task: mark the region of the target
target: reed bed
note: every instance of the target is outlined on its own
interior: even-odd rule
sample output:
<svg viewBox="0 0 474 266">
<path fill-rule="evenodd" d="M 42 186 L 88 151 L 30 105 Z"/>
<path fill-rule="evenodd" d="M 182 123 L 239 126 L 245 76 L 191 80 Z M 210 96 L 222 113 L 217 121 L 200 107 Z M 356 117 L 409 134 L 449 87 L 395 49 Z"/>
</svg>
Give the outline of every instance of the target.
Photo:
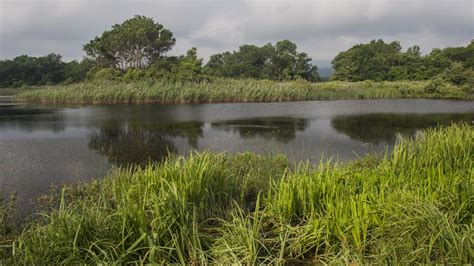
<svg viewBox="0 0 474 266">
<path fill-rule="evenodd" d="M 473 89 L 457 87 L 449 84 L 438 84 L 434 88 L 430 81 L 375 82 L 368 81 L 362 82 L 346 82 L 336 81 L 321 83 L 310 83 L 302 80 L 287 82 L 278 82 L 266 80 L 259 80 L 245 79 L 241 80 L 216 78 L 210 81 L 197 83 L 173 82 L 154 80 L 148 80 L 128 82 L 106 81 L 94 81 L 74 84 L 23 88 L 17 95 L 20 101 L 59 103 L 85 103 L 89 104 L 120 103 L 196 103 L 219 102 L 268 102 L 291 101 L 351 99 L 398 98 L 445 98 L 474 99 Z"/>
<path fill-rule="evenodd" d="M 345 263 L 407 264 L 414 263 L 472 264 L 474 228 L 472 217 L 474 202 L 473 184 L 474 130 L 471 126 L 464 124 L 427 130 L 417 135 L 414 139 L 400 138 L 393 152 L 378 156 L 369 156 L 357 161 L 342 164 L 328 160 L 315 165 L 304 163 L 291 166 L 283 156 L 262 156 L 248 153 L 235 155 L 198 153 L 185 157 L 171 158 L 162 163 L 140 168 L 116 169 L 106 178 L 75 186 L 64 187 L 59 196 L 52 196 L 54 209 L 40 214 L 40 219 L 30 223 L 15 239 L 4 262 L 14 264 L 165 263 L 195 264 L 218 263 Z"/>
</svg>

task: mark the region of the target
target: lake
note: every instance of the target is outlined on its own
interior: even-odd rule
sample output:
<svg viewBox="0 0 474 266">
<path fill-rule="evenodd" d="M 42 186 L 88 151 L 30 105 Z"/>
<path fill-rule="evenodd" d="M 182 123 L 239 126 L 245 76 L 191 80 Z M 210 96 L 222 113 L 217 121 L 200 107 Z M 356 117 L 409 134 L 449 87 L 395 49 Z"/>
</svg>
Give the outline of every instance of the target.
<svg viewBox="0 0 474 266">
<path fill-rule="evenodd" d="M 393 147 L 398 134 L 413 135 L 419 130 L 454 121 L 472 124 L 474 120 L 474 103 L 466 101 L 410 99 L 398 100 L 352 100 L 274 103 L 195 104 L 185 105 L 110 105 L 96 106 L 17 105 L 9 102 L 8 98 L 0 98 L 0 190 L 5 198 L 12 192 L 17 192 L 19 213 L 27 213 L 31 206 L 29 201 L 39 194 L 48 192 L 51 185 L 102 177 L 114 166 L 126 166 L 164 160 L 168 154 L 186 155 L 195 150 L 201 151 L 206 150 L 232 153 L 249 151 L 264 154 L 286 154 L 291 161 L 308 160 L 316 163 L 323 157 L 343 161 L 355 159 L 367 153 L 381 153 Z"/>
</svg>

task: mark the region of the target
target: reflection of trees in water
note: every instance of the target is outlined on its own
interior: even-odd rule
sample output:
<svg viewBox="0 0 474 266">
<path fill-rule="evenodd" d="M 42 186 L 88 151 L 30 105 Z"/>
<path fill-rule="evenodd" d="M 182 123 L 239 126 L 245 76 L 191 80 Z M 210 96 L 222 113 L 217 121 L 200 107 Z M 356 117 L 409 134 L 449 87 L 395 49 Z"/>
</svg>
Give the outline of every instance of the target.
<svg viewBox="0 0 474 266">
<path fill-rule="evenodd" d="M 281 117 L 275 118 L 264 118 L 240 120 L 234 120 L 219 122 L 215 122 L 211 124 L 212 128 L 228 131 L 237 132 L 242 138 L 257 137 L 272 138 L 280 142 L 286 143 L 295 138 L 296 131 L 303 131 L 308 127 L 309 123 L 306 119 L 301 118 Z"/>
<path fill-rule="evenodd" d="M 50 130 L 56 133 L 64 131 L 66 127 L 65 124 L 65 120 L 62 112 L 58 112 L 57 108 L 28 106 L 18 105 L 0 105 L 0 119 L 1 125 L 9 128 L 13 128 L 29 132 L 32 132 L 36 130 Z"/>
<path fill-rule="evenodd" d="M 122 123 L 115 121 L 110 121 L 101 125 L 100 131 L 92 134 L 89 140 L 89 147 L 97 151 L 101 154 L 107 157 L 110 162 L 118 165 L 145 164 L 150 161 L 157 162 L 164 160 L 168 154 L 179 152 L 170 137 L 180 137 L 187 138 L 189 146 L 197 149 L 198 140 L 202 135 L 202 123 L 194 122 L 143 124 L 134 124 Z"/>
<path fill-rule="evenodd" d="M 352 139 L 366 142 L 374 144 L 378 144 L 382 142 L 391 143 L 395 142 L 397 134 L 408 135 L 414 135 L 419 130 L 434 127 L 438 125 L 448 125 L 454 122 L 469 122 L 474 120 L 474 114 L 465 113 L 467 114 L 372 114 L 354 115 L 338 116 L 331 121 L 331 125 L 340 133 L 347 135 Z"/>
<path fill-rule="evenodd" d="M 36 118 L 31 116 L 34 116 L 48 114 L 52 114 L 57 110 L 53 108 L 43 107 L 37 107 L 18 105 L 14 104 L 2 105 L 0 103 L 0 118 L 5 119 L 9 119 L 16 120 L 16 119 L 28 117 L 32 119 Z"/>
</svg>

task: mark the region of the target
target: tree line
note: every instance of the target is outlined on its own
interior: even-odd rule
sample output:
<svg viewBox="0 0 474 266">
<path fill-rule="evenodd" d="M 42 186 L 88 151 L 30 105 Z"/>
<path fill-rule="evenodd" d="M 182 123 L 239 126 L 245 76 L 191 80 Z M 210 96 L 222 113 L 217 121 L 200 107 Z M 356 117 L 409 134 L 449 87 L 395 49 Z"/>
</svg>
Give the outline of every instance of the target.
<svg viewBox="0 0 474 266">
<path fill-rule="evenodd" d="M 214 54 L 206 64 L 198 57 L 196 48 L 190 48 L 184 56 L 167 56 L 166 53 L 170 51 L 176 42 L 172 32 L 149 17 L 136 16 L 119 24 L 115 25 L 83 46 L 86 57 L 80 61 L 64 62 L 59 54 L 54 54 L 38 57 L 24 55 L 8 60 L 0 60 L 0 87 L 22 86 L 80 82 L 85 80 L 106 79 L 127 81 L 147 78 L 164 79 L 172 81 L 195 81 L 209 80 L 216 77 L 267 79 L 281 81 L 301 79 L 313 82 L 321 81 L 317 66 L 312 64 L 312 60 L 307 53 L 299 52 L 296 44 L 288 40 L 283 40 L 274 44 L 270 43 L 260 46 L 246 44 L 239 47 L 237 51 Z M 433 49 L 428 55 L 421 55 L 419 46 L 415 45 L 403 52 L 399 42 L 386 43 L 382 40 L 374 40 L 366 44 L 358 44 L 347 50 L 339 53 L 332 61 L 334 71 L 331 80 L 356 81 L 371 80 L 375 81 L 396 80 L 424 80 L 436 78 L 442 79 L 458 85 L 474 84 L 474 40 L 465 47 L 453 47 L 442 49 Z"/>
<path fill-rule="evenodd" d="M 469 43 L 466 47 L 450 47 L 443 49 L 434 49 L 427 55 L 421 55 L 419 46 L 415 45 L 403 52 L 399 42 L 386 43 L 382 40 L 374 40 L 366 44 L 358 44 L 347 50 L 339 53 L 331 62 L 335 71 L 332 77 L 335 80 L 358 81 L 368 80 L 379 81 L 410 80 L 425 80 L 437 77 L 442 78 L 456 85 L 461 85 L 472 81 L 474 77 L 474 40 Z"/>
</svg>

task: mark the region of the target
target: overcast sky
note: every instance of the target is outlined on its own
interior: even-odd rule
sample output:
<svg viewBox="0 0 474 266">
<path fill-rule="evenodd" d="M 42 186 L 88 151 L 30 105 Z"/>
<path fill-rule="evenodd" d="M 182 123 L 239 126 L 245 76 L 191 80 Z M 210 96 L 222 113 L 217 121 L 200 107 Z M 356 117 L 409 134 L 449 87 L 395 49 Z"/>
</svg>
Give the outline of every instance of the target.
<svg viewBox="0 0 474 266">
<path fill-rule="evenodd" d="M 0 59 L 9 58 L 23 54 L 38 56 L 53 52 L 63 55 L 65 60 L 80 59 L 84 56 L 82 45 L 101 33 L 112 25 L 138 14 L 152 17 L 173 32 L 177 42 L 171 54 L 183 54 L 190 47 L 197 47 L 199 55 L 207 60 L 210 54 L 237 49 L 242 44 L 255 44 L 259 45 L 284 39 L 288 39 L 296 43 L 301 51 L 307 52 L 320 67 L 325 67 L 338 52 L 349 48 L 354 44 L 367 42 L 373 39 L 382 38 L 387 41 L 399 40 L 404 48 L 418 43 L 425 54 L 435 47 L 459 46 L 468 44 L 474 37 L 474 0 L 346 0 L 317 0 L 312 1 L 292 0 L 279 1 L 243 0 L 228 1 L 180 0 L 169 1 L 155 0 L 0 0 Z"/>
</svg>

